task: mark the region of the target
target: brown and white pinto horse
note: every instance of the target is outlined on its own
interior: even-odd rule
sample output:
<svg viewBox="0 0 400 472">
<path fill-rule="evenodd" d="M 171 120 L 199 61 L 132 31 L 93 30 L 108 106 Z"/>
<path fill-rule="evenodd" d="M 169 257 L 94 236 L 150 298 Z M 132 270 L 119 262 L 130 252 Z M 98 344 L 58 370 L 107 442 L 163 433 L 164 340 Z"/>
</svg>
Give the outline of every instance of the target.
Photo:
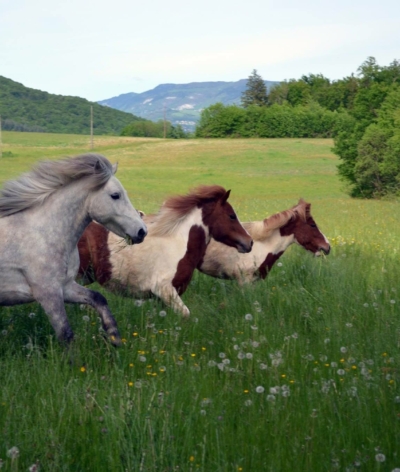
<svg viewBox="0 0 400 472">
<path fill-rule="evenodd" d="M 92 224 L 88 226 L 78 244 L 80 256 L 80 266 L 79 273 L 83 278 L 84 283 L 97 282 L 114 292 L 139 297 L 155 295 L 185 317 L 189 316 L 190 312 L 179 296 L 186 290 L 195 269 L 202 260 L 211 237 L 223 244 L 232 247 L 235 252 L 247 253 L 252 250 L 253 240 L 240 223 L 231 205 L 227 202 L 230 192 L 219 186 L 201 186 L 187 195 L 171 197 L 162 206 L 156 215 L 143 216 L 148 226 L 148 235 L 142 245 L 128 246 L 124 245 L 124 240 L 114 235 L 98 224 Z"/>
<path fill-rule="evenodd" d="M 310 212 L 310 204 L 301 199 L 296 206 L 271 216 L 261 221 L 248 222 L 242 224 L 255 241 L 251 254 L 239 254 L 213 240 L 209 243 L 205 256 L 197 268 L 202 272 L 216 278 L 235 279 L 241 284 L 265 278 L 274 264 L 292 243 L 297 243 L 317 256 L 322 252 L 328 255 L 330 251 L 330 245 L 327 239 L 319 230 Z"/>
</svg>

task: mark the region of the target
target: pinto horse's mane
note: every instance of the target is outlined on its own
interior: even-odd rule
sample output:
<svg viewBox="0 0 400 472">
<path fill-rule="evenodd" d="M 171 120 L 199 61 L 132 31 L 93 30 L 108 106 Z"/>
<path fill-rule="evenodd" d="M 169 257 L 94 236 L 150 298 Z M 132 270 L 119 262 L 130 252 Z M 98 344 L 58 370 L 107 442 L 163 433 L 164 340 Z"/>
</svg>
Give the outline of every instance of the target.
<svg viewBox="0 0 400 472">
<path fill-rule="evenodd" d="M 89 153 L 70 158 L 54 161 L 41 161 L 29 172 L 22 175 L 17 179 L 6 182 L 0 192 L 0 217 L 8 216 L 18 212 L 26 210 L 44 202 L 47 198 L 57 190 L 67 185 L 76 180 L 85 178 L 86 189 L 90 190 L 101 187 L 111 178 L 114 173 L 114 169 L 111 163 L 102 155 L 93 153 Z"/>
<path fill-rule="evenodd" d="M 223 198 L 227 192 L 223 187 L 216 185 L 209 186 L 203 185 L 194 189 L 186 195 L 179 195 L 170 197 L 164 202 L 159 211 L 152 219 L 152 223 L 149 227 L 150 234 L 158 236 L 168 235 L 174 233 L 190 212 L 196 208 L 200 208 L 206 203 L 213 201 L 217 201 Z"/>
<path fill-rule="evenodd" d="M 268 237 L 273 231 L 282 227 L 292 219 L 300 218 L 301 220 L 306 221 L 309 216 L 310 218 L 310 204 L 305 202 L 303 199 L 300 199 L 297 205 L 293 206 L 292 208 L 275 214 L 267 218 L 262 221 L 258 221 L 243 223 L 243 225 L 248 232 L 250 231 L 252 236 L 255 241 L 259 241 Z"/>
</svg>

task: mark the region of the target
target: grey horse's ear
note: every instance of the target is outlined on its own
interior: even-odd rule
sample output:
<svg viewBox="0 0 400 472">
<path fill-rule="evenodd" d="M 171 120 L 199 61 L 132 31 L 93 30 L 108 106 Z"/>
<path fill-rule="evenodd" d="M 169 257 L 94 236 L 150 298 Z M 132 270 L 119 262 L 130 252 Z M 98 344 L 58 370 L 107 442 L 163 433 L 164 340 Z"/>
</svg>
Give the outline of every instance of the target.
<svg viewBox="0 0 400 472">
<path fill-rule="evenodd" d="M 118 163 L 112 165 L 112 168 L 114 175 L 117 171 L 118 167 Z"/>
</svg>

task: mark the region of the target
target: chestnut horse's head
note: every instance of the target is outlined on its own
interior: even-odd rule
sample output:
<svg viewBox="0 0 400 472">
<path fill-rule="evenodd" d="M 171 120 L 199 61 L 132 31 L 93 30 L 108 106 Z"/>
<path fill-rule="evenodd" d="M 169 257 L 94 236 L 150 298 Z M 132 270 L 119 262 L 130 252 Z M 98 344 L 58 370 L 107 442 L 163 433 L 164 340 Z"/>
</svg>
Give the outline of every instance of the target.
<svg viewBox="0 0 400 472">
<path fill-rule="evenodd" d="M 300 245 L 317 256 L 321 255 L 322 252 L 327 255 L 330 251 L 330 245 L 326 237 L 319 229 L 310 212 L 311 205 L 303 200 L 300 200 L 297 206 L 292 208 L 293 214 L 288 223 L 280 228 L 280 232 L 282 236 L 294 235 L 295 241 Z"/>
<path fill-rule="evenodd" d="M 230 190 L 227 191 L 221 187 L 217 186 L 207 187 L 205 186 L 201 189 L 210 193 L 210 198 L 205 200 L 205 202 L 202 206 L 202 216 L 204 224 L 209 228 L 210 234 L 215 240 L 229 246 L 236 248 L 241 253 L 247 253 L 251 251 L 253 244 L 252 238 L 241 224 L 233 208 L 227 200 L 230 194 Z"/>
</svg>

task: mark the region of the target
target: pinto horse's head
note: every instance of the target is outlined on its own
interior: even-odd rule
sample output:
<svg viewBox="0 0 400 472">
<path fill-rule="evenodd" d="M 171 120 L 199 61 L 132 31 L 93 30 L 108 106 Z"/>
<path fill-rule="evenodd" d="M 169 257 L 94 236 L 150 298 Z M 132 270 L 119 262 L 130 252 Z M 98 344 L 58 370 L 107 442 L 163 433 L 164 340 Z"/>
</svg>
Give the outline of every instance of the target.
<svg viewBox="0 0 400 472">
<path fill-rule="evenodd" d="M 300 200 L 297 206 L 293 208 L 294 214 L 287 224 L 280 229 L 281 235 L 283 236 L 294 235 L 295 242 L 302 246 L 307 250 L 313 253 L 317 256 L 321 255 L 321 252 L 328 255 L 330 251 L 330 245 L 326 237 L 319 229 L 310 212 L 311 205 L 301 200 Z"/>
<path fill-rule="evenodd" d="M 246 230 L 242 226 L 233 208 L 227 200 L 230 194 L 230 190 L 221 192 L 213 199 L 204 204 L 202 208 L 203 220 L 204 224 L 208 226 L 211 235 L 215 240 L 224 244 L 236 248 L 241 253 L 247 253 L 251 251 L 253 244 L 252 238 Z"/>
</svg>

